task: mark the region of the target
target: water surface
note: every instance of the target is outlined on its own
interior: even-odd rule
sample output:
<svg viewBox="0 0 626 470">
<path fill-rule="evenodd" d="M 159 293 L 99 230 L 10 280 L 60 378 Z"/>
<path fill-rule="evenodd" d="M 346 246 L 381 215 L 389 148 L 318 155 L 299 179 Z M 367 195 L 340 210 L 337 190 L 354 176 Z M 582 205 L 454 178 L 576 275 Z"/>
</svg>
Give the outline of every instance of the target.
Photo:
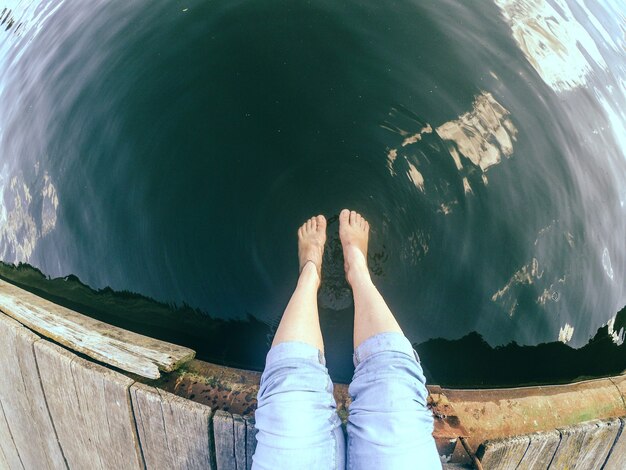
<svg viewBox="0 0 626 470">
<path fill-rule="evenodd" d="M 461 2 L 374 2 L 200 1 L 150 2 L 30 0 L 4 2 L 0 22 L 0 261 L 29 263 L 51 279 L 72 275 L 91 288 L 131 292 L 205 317 L 181 320 L 180 340 L 198 344 L 215 336 L 209 319 L 236 326 L 206 358 L 258 369 L 297 278 L 296 229 L 307 217 L 321 212 L 331 219 L 320 304 L 331 373 L 344 381 L 351 373 L 352 298 L 343 276 L 336 216 L 344 206 L 361 211 L 373 225 L 370 259 L 375 280 L 411 341 L 417 345 L 436 338 L 455 340 L 476 331 L 490 346 L 559 342 L 581 349 L 601 328 L 617 347 L 624 339 L 616 314 L 626 303 L 626 107 L 625 10 L 618 2 L 506 0 Z M 134 325 L 140 329 L 148 323 L 149 308 Z M 467 356 L 479 358 L 477 347 L 467 344 Z M 72 297 L 57 286 L 58 299 Z M 154 317 L 166 314 L 154 306 Z"/>
</svg>

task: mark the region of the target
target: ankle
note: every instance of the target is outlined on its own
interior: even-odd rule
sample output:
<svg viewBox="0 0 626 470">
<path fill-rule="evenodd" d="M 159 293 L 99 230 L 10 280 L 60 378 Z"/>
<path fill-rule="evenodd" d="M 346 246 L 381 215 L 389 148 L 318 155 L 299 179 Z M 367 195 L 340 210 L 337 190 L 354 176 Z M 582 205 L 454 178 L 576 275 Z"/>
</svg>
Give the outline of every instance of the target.
<svg viewBox="0 0 626 470">
<path fill-rule="evenodd" d="M 298 280 L 298 285 L 304 284 L 308 284 L 312 283 L 319 287 L 321 280 L 320 276 L 318 272 L 317 267 L 314 262 L 309 261 L 304 264 Z"/>
<path fill-rule="evenodd" d="M 348 282 L 351 286 L 360 285 L 367 283 L 371 283 L 371 277 L 368 268 L 366 264 L 363 260 L 356 260 L 356 262 L 346 262 L 345 269 L 346 274 L 346 278 Z"/>
</svg>

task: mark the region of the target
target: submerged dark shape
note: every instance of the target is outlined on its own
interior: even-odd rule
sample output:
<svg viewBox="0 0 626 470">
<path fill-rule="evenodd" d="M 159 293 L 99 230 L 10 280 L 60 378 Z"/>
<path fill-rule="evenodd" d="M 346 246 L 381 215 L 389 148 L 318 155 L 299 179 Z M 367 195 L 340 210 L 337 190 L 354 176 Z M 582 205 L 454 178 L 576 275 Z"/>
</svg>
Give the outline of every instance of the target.
<svg viewBox="0 0 626 470">
<path fill-rule="evenodd" d="M 139 294 L 107 288 L 96 290 L 84 284 L 74 275 L 52 279 L 47 277 L 39 270 L 27 264 L 14 265 L 0 262 L 0 278 L 42 297 L 102 321 L 142 334 L 196 349 L 198 359 L 225 365 L 261 371 L 264 367 L 265 353 L 270 347 L 271 328 L 250 315 L 246 319 L 226 320 L 216 318 L 186 305 L 177 306 L 159 302 Z M 429 383 L 453 387 L 497 387 L 570 382 L 580 379 L 621 374 L 626 368 L 626 345 L 616 343 L 605 324 L 586 345 L 578 350 L 560 342 L 543 343 L 536 346 L 523 346 L 513 342 L 504 346 L 491 347 L 478 333 L 473 332 L 457 340 L 432 339 L 414 346 L 420 356 Z M 626 326 L 626 306 L 616 314 L 612 330 L 619 331 Z M 345 371 L 335 371 L 331 365 L 330 372 L 334 380 L 347 381 Z"/>
</svg>

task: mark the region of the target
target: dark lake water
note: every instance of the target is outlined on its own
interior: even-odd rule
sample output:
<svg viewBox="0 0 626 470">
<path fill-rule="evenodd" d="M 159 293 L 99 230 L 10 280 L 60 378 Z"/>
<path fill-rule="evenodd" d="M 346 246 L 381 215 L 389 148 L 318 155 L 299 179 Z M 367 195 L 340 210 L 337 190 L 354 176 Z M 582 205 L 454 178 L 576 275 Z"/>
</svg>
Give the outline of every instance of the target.
<svg viewBox="0 0 626 470">
<path fill-rule="evenodd" d="M 194 347 L 203 359 L 258 369 L 297 278 L 296 229 L 309 216 L 323 212 L 330 220 L 320 306 L 330 371 L 337 380 L 350 380 L 353 301 L 343 275 L 336 216 L 344 206 L 363 212 L 372 225 L 370 261 L 375 281 L 429 370 L 431 382 L 471 385 L 556 381 L 626 370 L 623 344 L 626 315 L 616 315 L 626 302 L 626 8 L 620 0 L 368 1 L 131 1 L 32 0 L 0 2 L 0 262 L 0 276 L 98 318 Z M 585 350 L 589 368 L 574 368 Z M 540 361 L 545 371 L 521 370 Z M 39 270 L 10 267 L 25 262 Z M 464 367 L 450 366 L 462 356 Z M 504 379 L 498 369 L 513 369 Z"/>
</svg>

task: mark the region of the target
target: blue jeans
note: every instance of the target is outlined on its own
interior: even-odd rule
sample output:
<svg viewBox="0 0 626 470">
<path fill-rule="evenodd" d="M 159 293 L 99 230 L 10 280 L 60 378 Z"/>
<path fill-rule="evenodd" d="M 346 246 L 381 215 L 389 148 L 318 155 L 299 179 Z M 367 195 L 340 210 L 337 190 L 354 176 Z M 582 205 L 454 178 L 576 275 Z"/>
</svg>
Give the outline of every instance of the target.
<svg viewBox="0 0 626 470">
<path fill-rule="evenodd" d="M 298 342 L 280 343 L 269 350 L 258 394 L 258 405 L 256 413 L 257 447 L 253 459 L 253 470 L 301 469 L 379 469 L 383 470 L 420 469 L 442 469 L 432 434 L 433 428 L 433 416 L 426 405 L 427 393 L 423 372 L 416 354 L 408 340 L 401 333 L 382 333 L 369 338 L 356 348 L 354 355 L 355 371 L 349 390 L 352 400 L 349 410 L 347 429 L 347 446 L 333 395 L 333 385 L 326 368 L 323 354 L 313 346 Z"/>
</svg>

